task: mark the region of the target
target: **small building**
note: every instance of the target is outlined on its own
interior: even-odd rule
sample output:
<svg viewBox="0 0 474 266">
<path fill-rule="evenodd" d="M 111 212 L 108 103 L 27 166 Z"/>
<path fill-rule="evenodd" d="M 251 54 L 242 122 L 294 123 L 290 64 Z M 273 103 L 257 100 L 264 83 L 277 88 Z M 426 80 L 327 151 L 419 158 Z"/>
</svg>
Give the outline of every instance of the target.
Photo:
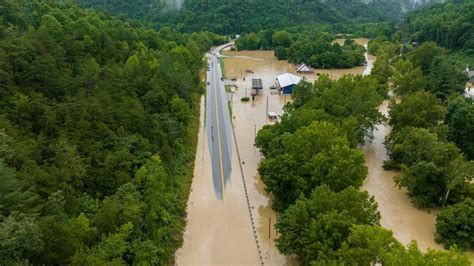
<svg viewBox="0 0 474 266">
<path fill-rule="evenodd" d="M 474 70 L 471 70 L 468 65 L 468 67 L 466 67 L 465 72 L 468 77 L 468 81 L 467 82 L 465 91 L 464 96 L 468 97 L 469 98 L 474 99 Z"/>
<path fill-rule="evenodd" d="M 474 88 L 471 87 L 471 85 L 467 85 L 469 86 L 465 88 L 464 96 L 470 98 L 474 100 Z"/>
<path fill-rule="evenodd" d="M 293 90 L 294 85 L 298 84 L 301 80 L 302 78 L 295 75 L 288 73 L 284 73 L 286 74 L 279 75 L 276 80 L 277 80 L 276 84 L 277 88 L 281 93 L 286 94 L 291 94 Z"/>
<path fill-rule="evenodd" d="M 471 85 L 474 84 L 474 70 L 472 70 L 468 67 L 470 66 L 468 66 L 465 71 L 468 77 L 468 83 L 471 83 Z"/>
<path fill-rule="evenodd" d="M 276 112 L 268 112 L 268 114 L 267 114 L 269 119 L 273 120 L 277 120 L 278 118 L 278 116 Z"/>
<path fill-rule="evenodd" d="M 259 93 L 259 91 L 263 89 L 262 79 L 252 79 L 252 91 L 255 91 L 257 96 Z"/>
<path fill-rule="evenodd" d="M 296 70 L 297 73 L 308 74 L 313 74 L 314 72 L 314 70 L 309 66 L 304 63 L 297 65 Z"/>
</svg>

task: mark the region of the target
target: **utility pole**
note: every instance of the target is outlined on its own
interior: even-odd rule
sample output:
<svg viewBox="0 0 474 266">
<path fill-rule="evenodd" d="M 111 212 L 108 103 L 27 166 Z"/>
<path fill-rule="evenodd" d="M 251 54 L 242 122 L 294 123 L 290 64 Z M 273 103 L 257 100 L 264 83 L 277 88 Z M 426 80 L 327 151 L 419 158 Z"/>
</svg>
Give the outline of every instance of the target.
<svg viewBox="0 0 474 266">
<path fill-rule="evenodd" d="M 271 239 L 271 217 L 269 217 L 269 221 L 268 234 L 268 238 Z"/>
</svg>

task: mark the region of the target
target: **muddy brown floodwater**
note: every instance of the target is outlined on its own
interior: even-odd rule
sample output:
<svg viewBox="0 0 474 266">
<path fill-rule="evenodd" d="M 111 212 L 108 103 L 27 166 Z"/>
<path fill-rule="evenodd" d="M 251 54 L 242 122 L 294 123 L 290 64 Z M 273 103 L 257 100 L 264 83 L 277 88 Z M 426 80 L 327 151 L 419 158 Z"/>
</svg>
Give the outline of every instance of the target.
<svg viewBox="0 0 474 266">
<path fill-rule="evenodd" d="M 435 242 L 434 238 L 436 217 L 438 210 L 426 210 L 415 208 L 411 202 L 407 194 L 405 189 L 399 189 L 392 178 L 399 173 L 392 171 L 384 171 L 382 162 L 388 158 L 385 148 L 383 144 L 385 138 L 390 132 L 390 127 L 380 123 L 373 132 L 374 138 L 372 142 L 365 145 L 361 148 L 365 155 L 366 163 L 369 173 L 361 189 L 365 190 L 374 197 L 378 204 L 378 209 L 381 214 L 381 225 L 386 228 L 392 230 L 396 238 L 405 245 L 409 244 L 412 240 L 416 240 L 421 250 L 425 251 L 429 248 L 439 250 L 445 249 Z M 380 112 L 388 117 L 388 101 L 384 101 L 379 108 Z M 471 265 L 474 265 L 474 252 L 468 252 L 471 261 Z"/>
<path fill-rule="evenodd" d="M 369 172 L 368 176 L 365 180 L 362 189 L 367 191 L 374 196 L 378 204 L 378 208 L 382 216 L 381 225 L 386 228 L 391 229 L 398 240 L 404 244 L 408 244 L 412 240 L 417 240 L 419 246 L 423 251 L 428 248 L 441 249 L 443 248 L 434 241 L 435 220 L 437 212 L 433 211 L 430 212 L 418 209 L 413 206 L 405 190 L 401 190 L 396 187 L 393 177 L 398 173 L 393 171 L 385 171 L 382 167 L 383 161 L 387 159 L 387 154 L 383 144 L 385 137 L 390 133 L 390 129 L 387 125 L 379 124 L 374 131 L 374 140 L 361 148 L 365 154 L 366 162 Z M 388 114 L 388 101 L 384 101 L 379 108 L 380 112 L 387 116 Z"/>
<path fill-rule="evenodd" d="M 257 232 L 257 238 L 265 265 L 298 265 L 297 261 L 294 257 L 281 255 L 275 245 L 277 232 L 274 226 L 277 218 L 275 213 L 271 208 L 271 198 L 265 191 L 257 171 L 258 165 L 262 158 L 259 151 L 254 146 L 255 135 L 264 125 L 274 123 L 266 118 L 267 110 L 281 115 L 286 102 L 291 100 L 290 96 L 271 95 L 268 88 L 275 84 L 275 77 L 286 72 L 295 74 L 295 66 L 285 61 L 280 61 L 275 58 L 272 51 L 226 51 L 222 54 L 229 56 L 224 59 L 225 74 L 228 79 L 235 78 L 236 92 L 230 95 L 234 128 L 242 162 L 242 166 L 247 186 L 250 205 Z M 183 247 L 176 252 L 176 261 L 178 265 L 256 265 L 260 263 L 252 230 L 238 161 L 234 147 L 231 178 L 226 186 L 225 201 L 217 200 L 213 189 L 209 154 L 207 140 L 201 127 L 199 137 L 192 189 L 188 202 L 188 214 Z M 411 204 L 405 191 L 399 189 L 394 185 L 393 176 L 397 173 L 383 170 L 382 162 L 387 157 L 383 141 L 390 129 L 384 125 L 378 125 L 374 133 L 374 141 L 361 148 L 365 154 L 369 174 L 362 188 L 374 196 L 378 203 L 382 217 L 381 224 L 394 232 L 395 237 L 406 245 L 413 239 L 417 241 L 421 249 L 431 248 L 442 249 L 441 245 L 435 244 L 433 235 L 436 213 L 417 209 Z M 376 58 L 366 55 L 368 66 L 346 69 L 330 70 L 316 69 L 316 73 L 328 73 L 334 80 L 345 74 L 369 74 Z M 244 103 L 239 100 L 245 96 L 250 96 L 251 78 L 261 78 L 264 88 L 255 101 Z M 387 114 L 387 101 L 380 106 L 380 112 Z M 369 39 L 354 39 L 357 43 L 366 46 Z M 308 80 L 313 81 L 317 78 L 317 74 L 305 75 Z M 201 126 L 204 119 L 201 114 Z"/>
</svg>

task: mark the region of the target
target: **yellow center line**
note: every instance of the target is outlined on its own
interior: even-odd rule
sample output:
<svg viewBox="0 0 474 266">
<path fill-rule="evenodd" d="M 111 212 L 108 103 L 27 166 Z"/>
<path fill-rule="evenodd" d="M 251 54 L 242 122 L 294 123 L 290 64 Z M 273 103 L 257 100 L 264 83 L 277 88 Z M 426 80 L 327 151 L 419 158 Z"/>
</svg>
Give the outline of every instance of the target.
<svg viewBox="0 0 474 266">
<path fill-rule="evenodd" d="M 218 88 L 217 83 L 218 82 L 216 78 L 214 81 L 215 82 L 216 82 L 215 86 L 216 90 L 215 91 L 215 97 L 216 115 L 217 125 L 218 141 L 219 157 L 220 165 L 221 181 L 222 195 L 224 201 L 225 199 L 225 191 L 224 178 L 224 174 L 222 158 L 222 151 L 220 133 L 219 118 L 218 109 L 218 105 L 217 92 Z"/>
</svg>

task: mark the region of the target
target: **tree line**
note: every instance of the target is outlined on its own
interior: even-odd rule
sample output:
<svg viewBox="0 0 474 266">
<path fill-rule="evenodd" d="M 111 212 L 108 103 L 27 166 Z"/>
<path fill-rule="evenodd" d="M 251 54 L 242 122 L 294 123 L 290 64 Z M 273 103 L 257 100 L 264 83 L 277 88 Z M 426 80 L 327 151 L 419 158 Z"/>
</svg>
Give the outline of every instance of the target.
<svg viewBox="0 0 474 266">
<path fill-rule="evenodd" d="M 192 176 L 199 109 L 198 99 L 202 89 L 199 73 L 203 64 L 201 55 L 210 47 L 226 40 L 211 33 L 194 33 L 186 36 L 167 27 L 157 31 L 142 28 L 99 12 L 84 9 L 74 4 L 54 4 L 50 1 L 34 0 L 15 1 L 5 0 L 0 5 L 0 181 L 0 264 L 70 264 L 85 265 L 150 263 L 163 265 L 173 263 L 175 250 L 181 245 L 187 197 Z"/>
<path fill-rule="evenodd" d="M 407 30 L 412 40 L 419 42 L 433 41 L 443 47 L 454 50 L 462 50 L 472 55 L 474 52 L 474 34 L 473 30 L 474 10 L 474 2 L 467 0 L 453 0 L 433 5 L 427 8 L 418 10 L 410 13 L 407 18 L 406 22 Z"/>
<path fill-rule="evenodd" d="M 366 63 L 364 55 L 365 48 L 357 44 L 352 39 L 346 39 L 343 46 L 334 41 L 334 36 L 330 31 L 328 27 L 320 26 L 307 27 L 289 28 L 287 30 L 277 31 L 269 29 L 260 31 L 257 33 L 249 33 L 237 39 L 235 45 L 237 50 L 273 50 L 276 57 L 280 60 L 288 60 L 293 63 L 298 64 L 303 62 L 315 68 L 348 68 L 356 66 L 360 66 Z"/>
<path fill-rule="evenodd" d="M 333 0 L 325 1 L 316 0 L 308 1 L 294 1 L 276 0 L 272 1 L 252 0 L 248 1 L 240 0 L 225 1 L 193 0 L 184 1 L 183 6 L 180 10 L 169 10 L 163 6 L 162 1 L 150 0 L 131 1 L 123 0 L 106 1 L 102 0 L 75 0 L 82 5 L 108 11 L 113 14 L 132 18 L 148 26 L 159 28 L 165 26 L 176 27 L 179 31 L 190 32 L 209 31 L 225 35 L 255 32 L 265 29 L 281 29 L 290 26 L 320 23 L 330 25 L 336 25 L 340 28 L 351 28 L 359 23 L 393 22 L 401 20 L 403 1 L 395 0 L 380 0 L 367 3 L 358 0 L 345 2 Z"/>
</svg>

